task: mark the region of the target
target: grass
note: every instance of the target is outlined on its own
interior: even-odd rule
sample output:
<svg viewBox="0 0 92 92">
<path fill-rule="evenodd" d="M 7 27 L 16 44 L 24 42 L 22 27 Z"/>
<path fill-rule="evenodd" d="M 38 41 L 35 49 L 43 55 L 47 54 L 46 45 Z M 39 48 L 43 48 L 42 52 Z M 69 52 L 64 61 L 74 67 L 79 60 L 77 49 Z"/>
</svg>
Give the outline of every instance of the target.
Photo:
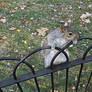
<svg viewBox="0 0 92 92">
<path fill-rule="evenodd" d="M 91 0 L 86 0 L 82 1 L 78 0 L 15 0 L 0 0 L 0 15 L 4 17 L 5 17 L 7 22 L 3 23 L 0 22 L 0 53 L 1 51 L 0 55 L 3 56 L 21 57 L 25 55 L 27 53 L 35 49 L 36 48 L 40 47 L 41 40 L 45 37 L 38 35 L 37 29 L 39 29 L 43 27 L 50 29 L 46 32 L 48 33 L 52 30 L 60 26 L 60 21 L 68 21 L 69 19 L 72 20 L 71 25 L 72 26 L 74 26 L 76 30 L 80 33 L 81 36 L 88 36 L 92 37 L 92 30 L 91 32 L 92 27 L 92 17 L 89 18 L 91 22 L 91 23 L 87 23 L 83 22 L 80 18 L 80 16 L 86 12 L 87 12 L 91 13 L 92 9 L 92 8 L 87 7 L 91 4 L 92 4 Z M 0 80 L 1 80 L 8 76 L 11 76 L 12 72 L 11 71 L 16 63 L 15 61 L 3 61 L 5 62 L 0 62 Z M 70 48 L 69 49 L 71 53 L 71 59 L 73 59 L 79 57 L 79 53 L 83 53 L 86 48 L 87 48 L 90 43 L 91 45 L 91 41 L 86 41 L 82 40 L 84 41 L 78 43 L 77 45 Z M 59 79 L 57 76 L 57 72 L 54 77 L 55 77 L 56 89 L 59 90 L 61 91 L 59 92 L 65 92 L 63 91 L 65 87 L 64 85 L 65 81 L 65 71 L 61 71 L 59 77 L 60 75 Z M 78 74 L 79 66 L 71 69 L 70 70 L 70 75 L 69 84 L 70 92 L 74 92 L 75 91 L 73 88 L 76 82 L 74 81 Z M 45 77 L 38 78 L 40 84 L 41 90 L 41 92 L 48 92 L 48 89 L 50 92 L 50 81 L 49 83 L 50 77 L 48 76 L 43 76 Z M 39 52 L 31 57 L 31 64 L 34 65 L 36 70 L 37 70 L 44 67 L 43 61 L 41 59 L 39 55 Z M 20 84 L 24 86 L 23 87 L 24 92 L 36 92 L 36 90 L 34 80 L 30 80 Z M 84 68 L 83 75 L 84 77 L 81 79 L 80 88 L 79 87 L 80 92 L 83 92 L 84 88 L 81 86 L 86 83 L 87 81 L 84 83 L 84 82 L 92 69 L 92 65 L 90 64 L 87 65 L 85 65 L 85 70 Z M 20 73 L 20 72 L 23 73 L 27 72 L 29 70 L 25 65 L 21 65 L 17 72 Z M 9 92 L 10 90 L 18 92 L 18 90 L 16 86 L 11 86 L 13 87 L 8 87 L 5 89 L 5 92 Z M 11 31 L 9 27 L 13 26 L 17 29 Z M 21 9 L 22 5 L 23 5 L 27 6 L 23 9 Z M 7 38 L 4 40 L 2 40 L 3 35 L 4 36 Z M 92 86 L 90 86 L 89 91 L 90 92 L 91 87 Z M 89 84 L 92 85 L 92 81 L 91 80 L 91 84 Z M 30 59 L 27 60 L 30 62 Z M 2 18 L 1 16 L 0 20 Z M 44 84 L 43 82 L 44 80 Z M 72 84 L 71 82 L 72 80 Z"/>
</svg>

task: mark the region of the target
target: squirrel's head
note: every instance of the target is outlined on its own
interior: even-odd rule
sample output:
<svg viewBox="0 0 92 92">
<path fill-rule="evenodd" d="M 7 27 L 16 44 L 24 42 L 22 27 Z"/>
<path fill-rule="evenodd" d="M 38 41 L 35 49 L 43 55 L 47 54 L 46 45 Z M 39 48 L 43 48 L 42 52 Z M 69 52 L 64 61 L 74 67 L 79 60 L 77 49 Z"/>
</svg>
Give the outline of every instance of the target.
<svg viewBox="0 0 92 92">
<path fill-rule="evenodd" d="M 67 40 L 72 41 L 73 41 L 74 44 L 78 43 L 77 42 L 77 38 L 78 40 L 80 36 L 78 32 L 75 32 L 77 31 L 73 28 L 69 26 L 61 26 L 60 29 L 63 34 L 64 32 L 64 36 Z"/>
</svg>

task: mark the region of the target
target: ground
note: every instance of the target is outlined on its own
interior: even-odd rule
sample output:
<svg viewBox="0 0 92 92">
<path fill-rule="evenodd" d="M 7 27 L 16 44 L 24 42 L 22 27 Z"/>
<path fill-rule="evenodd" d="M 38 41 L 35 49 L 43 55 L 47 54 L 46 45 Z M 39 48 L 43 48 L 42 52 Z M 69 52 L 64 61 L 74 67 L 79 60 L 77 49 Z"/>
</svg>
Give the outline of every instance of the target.
<svg viewBox="0 0 92 92">
<path fill-rule="evenodd" d="M 70 24 L 72 26 L 80 33 L 80 36 L 83 36 L 92 37 L 92 1 L 90 0 L 0 0 L 0 55 L 3 56 L 22 57 L 27 53 L 35 49 L 36 48 L 40 47 L 41 40 L 51 31 L 58 27 L 60 27 L 62 21 L 63 21 Z M 85 40 L 81 41 L 83 42 L 78 42 L 78 44 L 71 47 L 69 49 L 71 53 L 71 59 L 81 57 L 84 51 L 88 46 L 90 43 L 91 45 L 91 41 Z M 5 76 L 11 76 L 12 72 L 11 71 L 16 63 L 17 62 L 12 61 L 8 61 L 6 62 L 0 62 L 0 80 L 4 78 L 3 77 L 5 78 Z M 76 79 L 78 72 L 79 68 L 78 67 L 70 69 L 70 75 L 68 76 L 71 76 L 69 80 L 69 87 L 70 92 L 74 92 L 75 91 L 75 87 Z M 63 71 L 58 75 L 61 77 L 57 78 L 57 72 L 55 75 L 56 81 L 55 79 L 56 90 L 61 90 L 57 92 L 64 92 L 64 85 L 62 85 L 66 82 L 64 81 L 65 77 L 65 71 Z M 35 68 L 37 70 L 44 67 L 43 61 L 40 58 L 40 57 L 39 53 L 38 53 L 28 59 L 28 60 Z M 50 91 L 50 83 L 48 82 L 50 78 L 49 76 L 45 76 L 37 79 L 39 79 L 40 86 L 41 88 L 41 92 L 48 92 L 48 88 Z M 89 63 L 87 67 L 87 64 L 83 72 L 83 76 L 82 80 L 80 84 L 80 89 L 79 87 L 80 92 L 81 92 L 85 89 L 82 87 L 85 87 L 85 82 L 84 82 L 92 69 L 92 65 L 90 64 Z M 31 81 L 26 81 L 25 84 L 21 83 L 23 85 L 24 89 L 25 92 L 36 92 L 36 90 L 34 86 L 33 80 Z M 18 92 L 18 90 L 16 86 L 13 86 L 13 88 L 9 87 L 6 88 L 8 89 L 4 89 L 5 91 L 6 92 Z M 23 73 L 29 70 L 28 69 L 25 65 L 22 66 L 20 66 L 19 70 L 16 72 L 20 73 L 20 71 Z M 60 82 L 58 81 L 62 81 L 62 83 Z M 92 81 L 91 84 L 92 86 Z M 30 60 L 31 58 L 31 62 Z M 43 82 L 44 80 L 44 84 Z M 71 82 L 72 80 L 72 84 Z"/>
</svg>

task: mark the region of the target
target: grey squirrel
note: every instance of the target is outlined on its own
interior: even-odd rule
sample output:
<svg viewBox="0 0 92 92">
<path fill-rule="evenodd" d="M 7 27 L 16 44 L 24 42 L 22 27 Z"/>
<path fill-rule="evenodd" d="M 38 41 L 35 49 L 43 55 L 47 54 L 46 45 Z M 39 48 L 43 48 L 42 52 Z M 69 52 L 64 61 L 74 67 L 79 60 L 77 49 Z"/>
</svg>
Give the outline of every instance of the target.
<svg viewBox="0 0 92 92">
<path fill-rule="evenodd" d="M 74 28 L 67 26 L 61 26 L 61 27 L 56 29 L 48 34 L 42 41 L 41 43 L 41 47 L 46 46 L 51 46 L 51 49 L 46 49 L 42 51 L 41 50 L 41 54 L 44 59 L 45 68 L 49 67 L 52 59 L 53 57 L 58 51 L 56 50 L 55 49 L 56 46 L 62 48 L 68 43 L 71 41 L 73 41 L 74 44 L 78 43 L 77 42 L 78 37 L 79 39 L 79 33 L 74 30 Z M 66 58 L 63 53 L 62 53 L 58 55 L 53 64 L 56 65 L 57 65 L 66 61 Z M 65 49 L 65 51 L 69 57 L 69 53 L 68 49 Z"/>
</svg>

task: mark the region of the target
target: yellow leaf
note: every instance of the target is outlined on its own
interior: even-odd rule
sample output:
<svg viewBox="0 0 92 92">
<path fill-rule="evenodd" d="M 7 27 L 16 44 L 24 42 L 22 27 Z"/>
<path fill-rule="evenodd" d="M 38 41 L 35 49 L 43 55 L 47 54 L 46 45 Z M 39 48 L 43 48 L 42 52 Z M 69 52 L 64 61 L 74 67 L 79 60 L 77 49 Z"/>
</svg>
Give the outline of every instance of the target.
<svg viewBox="0 0 92 92">
<path fill-rule="evenodd" d="M 21 32 L 21 30 L 19 29 L 17 29 L 17 32 Z"/>
<path fill-rule="evenodd" d="M 45 36 L 46 34 L 46 30 L 47 32 L 48 28 L 40 28 L 42 29 L 37 29 L 38 35 Z"/>
<path fill-rule="evenodd" d="M 13 31 L 14 30 L 17 28 L 13 25 L 10 25 L 10 26 L 9 30 Z"/>
<path fill-rule="evenodd" d="M 25 39 L 24 44 L 27 44 L 27 41 Z"/>
</svg>

